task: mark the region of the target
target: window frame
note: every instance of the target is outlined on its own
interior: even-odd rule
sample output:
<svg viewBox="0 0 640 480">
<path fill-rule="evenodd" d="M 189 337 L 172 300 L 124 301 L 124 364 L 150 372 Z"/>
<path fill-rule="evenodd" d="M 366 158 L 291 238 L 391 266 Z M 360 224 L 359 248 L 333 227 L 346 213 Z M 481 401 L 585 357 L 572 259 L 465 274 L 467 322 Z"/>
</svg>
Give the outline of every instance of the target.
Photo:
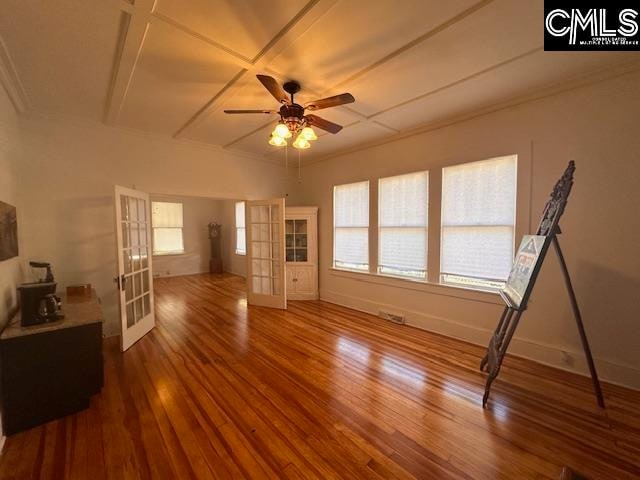
<svg viewBox="0 0 640 480">
<path fill-rule="evenodd" d="M 247 240 L 246 232 L 246 220 L 244 220 L 245 223 L 243 227 L 238 227 L 238 215 L 237 206 L 242 203 L 243 209 L 244 219 L 246 219 L 246 201 L 242 200 L 243 201 L 236 201 L 234 204 L 234 222 L 235 238 L 234 240 L 235 246 L 234 250 L 236 255 L 243 256 L 247 255 L 247 245 L 246 238 Z M 244 240 L 244 250 L 240 250 L 238 244 L 238 234 L 241 229 L 244 233 L 243 232 Z"/>
<path fill-rule="evenodd" d="M 186 252 L 184 237 L 184 205 L 182 202 L 159 200 L 151 200 L 151 230 L 152 256 L 171 256 L 184 255 Z M 181 211 L 182 223 L 182 227 L 156 227 L 153 223 L 153 207 L 155 203 L 162 204 L 175 204 L 180 205 Z M 156 229 L 176 229 L 180 230 L 180 234 L 182 246 L 182 250 L 162 251 L 156 251 L 155 232 Z"/>
<path fill-rule="evenodd" d="M 438 273 L 438 282 L 443 285 L 449 285 L 461 288 L 476 289 L 492 291 L 497 291 L 503 287 L 506 281 L 505 280 L 476 276 L 459 274 L 448 272 L 443 272 L 442 268 L 443 258 L 443 242 L 444 232 L 446 228 L 509 228 L 512 234 L 511 251 L 511 255 L 512 261 L 515 254 L 517 235 L 518 213 L 518 154 L 507 155 L 497 156 L 474 161 L 455 164 L 442 167 L 441 172 L 441 178 L 444 178 L 444 169 L 459 167 L 465 165 L 469 165 L 487 163 L 510 157 L 515 157 L 515 175 L 514 196 L 513 200 L 514 204 L 514 213 L 512 224 L 508 225 L 493 225 L 489 224 L 475 225 L 444 225 L 443 215 L 444 203 L 444 181 L 442 181 L 440 196 L 440 208 L 441 212 L 440 227 L 440 246 L 439 251 L 440 267 Z"/>
<path fill-rule="evenodd" d="M 429 200 L 430 176 L 428 170 L 420 170 L 401 174 L 378 178 L 377 201 L 378 208 L 377 213 L 377 228 L 376 232 L 377 236 L 377 251 L 376 272 L 378 275 L 418 281 L 427 281 L 428 277 L 429 227 Z M 408 176 L 418 174 L 426 174 L 426 204 L 425 206 L 426 212 L 425 226 L 382 226 L 380 220 L 383 201 L 381 193 L 381 185 L 383 181 L 400 177 Z M 385 267 L 380 264 L 380 260 L 382 256 L 382 229 L 393 229 L 416 230 L 424 231 L 425 237 L 425 246 L 424 255 L 425 261 L 423 275 L 402 274 L 402 269 L 397 269 L 397 272 L 387 271 L 383 271 L 384 267 L 391 269 L 391 267 Z M 407 272 L 413 271 L 418 272 L 421 270 L 404 270 Z"/>
<path fill-rule="evenodd" d="M 514 156 L 516 160 L 515 195 L 515 218 L 513 226 L 513 243 L 512 252 L 516 251 L 518 239 L 528 232 L 532 214 L 531 209 L 531 195 L 532 157 L 529 143 L 516 142 L 504 151 L 484 150 L 478 155 L 429 162 L 429 169 L 416 170 L 408 172 L 387 170 L 387 175 L 360 180 L 370 182 L 369 195 L 369 205 L 378 208 L 380 197 L 377 180 L 385 178 L 424 171 L 428 171 L 427 252 L 426 278 L 393 275 L 378 272 L 379 248 L 379 213 L 369 208 L 368 247 L 369 270 L 348 269 L 335 264 L 335 187 L 361 182 L 353 181 L 332 185 L 332 229 L 333 241 L 329 274 L 336 277 L 347 278 L 362 282 L 420 291 L 432 294 L 464 298 L 491 304 L 499 304 L 498 288 L 489 286 L 466 285 L 461 283 L 443 282 L 441 277 L 440 266 L 442 246 L 441 240 L 442 208 L 442 173 L 444 168 L 453 166 L 486 161 L 502 157 Z"/>
<path fill-rule="evenodd" d="M 341 184 L 333 185 L 332 190 L 332 268 L 343 271 L 365 273 L 370 273 L 372 265 L 370 256 L 371 248 L 370 244 L 371 218 L 371 187 L 369 179 L 353 182 Z M 335 214 L 336 204 L 335 200 L 336 196 L 336 190 L 341 187 L 358 184 L 365 183 L 367 184 L 367 227 L 358 226 L 336 227 L 336 216 Z M 337 265 L 335 256 L 336 252 L 336 229 L 341 229 L 345 230 L 352 229 L 362 230 L 366 229 L 367 233 L 367 243 L 365 256 L 368 262 L 362 266 L 365 268 L 350 267 L 345 264 Z"/>
</svg>

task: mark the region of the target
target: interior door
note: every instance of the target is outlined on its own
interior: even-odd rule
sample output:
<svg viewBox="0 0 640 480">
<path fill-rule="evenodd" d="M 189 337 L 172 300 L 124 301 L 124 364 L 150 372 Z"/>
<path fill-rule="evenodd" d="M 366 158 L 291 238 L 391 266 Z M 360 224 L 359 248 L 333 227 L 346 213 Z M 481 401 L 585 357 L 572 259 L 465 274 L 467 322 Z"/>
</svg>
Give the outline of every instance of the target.
<svg viewBox="0 0 640 480">
<path fill-rule="evenodd" d="M 123 352 L 155 327 L 151 247 L 150 203 L 148 194 L 143 192 L 115 185 L 116 230 L 118 265 L 118 277 L 115 279 L 119 289 L 121 326 L 121 348 Z"/>
<path fill-rule="evenodd" d="M 285 202 L 284 198 L 259 201 L 247 201 L 245 212 L 247 239 L 247 279 L 248 303 L 252 305 L 286 309 L 285 257 L 284 252 L 284 230 Z"/>
</svg>

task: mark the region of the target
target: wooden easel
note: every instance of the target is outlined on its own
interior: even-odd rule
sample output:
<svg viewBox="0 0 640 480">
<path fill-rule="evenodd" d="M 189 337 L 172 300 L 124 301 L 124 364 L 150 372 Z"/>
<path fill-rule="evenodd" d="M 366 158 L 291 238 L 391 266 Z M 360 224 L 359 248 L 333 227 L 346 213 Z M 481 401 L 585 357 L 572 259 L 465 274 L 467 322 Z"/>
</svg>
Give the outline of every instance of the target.
<svg viewBox="0 0 640 480">
<path fill-rule="evenodd" d="M 573 314 L 576 321 L 589 369 L 598 405 L 605 409 L 604 401 L 598 377 L 575 294 L 558 238 L 561 231 L 558 224 L 567 202 L 573 183 L 573 176 L 575 169 L 575 163 L 571 160 L 563 175 L 556 184 L 550 198 L 545 207 L 536 235 L 545 236 L 542 248 L 521 301 L 515 302 L 505 291 L 500 292 L 506 305 L 503 311 L 496 329 L 490 340 L 487 352 L 480 365 L 480 370 L 488 372 L 483 399 L 483 408 L 486 407 L 491 385 L 498 375 L 506 352 L 523 313 L 527 309 L 527 304 L 548 249 L 552 244 L 558 257 L 571 304 Z"/>
</svg>

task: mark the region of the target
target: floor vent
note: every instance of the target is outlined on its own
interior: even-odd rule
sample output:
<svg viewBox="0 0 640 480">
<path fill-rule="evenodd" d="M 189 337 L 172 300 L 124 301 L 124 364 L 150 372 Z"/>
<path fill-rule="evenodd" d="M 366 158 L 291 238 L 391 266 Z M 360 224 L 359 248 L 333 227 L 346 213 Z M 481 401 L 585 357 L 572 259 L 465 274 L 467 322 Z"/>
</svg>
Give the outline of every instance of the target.
<svg viewBox="0 0 640 480">
<path fill-rule="evenodd" d="M 399 324 L 403 324 L 405 323 L 405 319 L 404 315 L 396 314 L 380 310 L 378 316 L 384 320 L 388 320 L 394 323 Z"/>
</svg>

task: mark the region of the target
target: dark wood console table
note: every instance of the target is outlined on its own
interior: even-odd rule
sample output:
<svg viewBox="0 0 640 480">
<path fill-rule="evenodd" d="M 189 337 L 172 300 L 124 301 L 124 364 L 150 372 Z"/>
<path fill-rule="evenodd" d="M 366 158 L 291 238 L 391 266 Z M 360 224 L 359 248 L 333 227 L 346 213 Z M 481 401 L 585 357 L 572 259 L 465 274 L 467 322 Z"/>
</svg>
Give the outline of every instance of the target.
<svg viewBox="0 0 640 480">
<path fill-rule="evenodd" d="M 103 316 L 98 298 L 93 290 L 91 297 L 71 297 L 62 299 L 62 308 L 65 318 L 59 321 L 28 327 L 21 327 L 18 316 L 14 317 L 0 335 L 0 404 L 4 434 L 10 435 L 87 408 L 92 395 L 100 392 L 103 384 L 102 331 Z"/>
</svg>

